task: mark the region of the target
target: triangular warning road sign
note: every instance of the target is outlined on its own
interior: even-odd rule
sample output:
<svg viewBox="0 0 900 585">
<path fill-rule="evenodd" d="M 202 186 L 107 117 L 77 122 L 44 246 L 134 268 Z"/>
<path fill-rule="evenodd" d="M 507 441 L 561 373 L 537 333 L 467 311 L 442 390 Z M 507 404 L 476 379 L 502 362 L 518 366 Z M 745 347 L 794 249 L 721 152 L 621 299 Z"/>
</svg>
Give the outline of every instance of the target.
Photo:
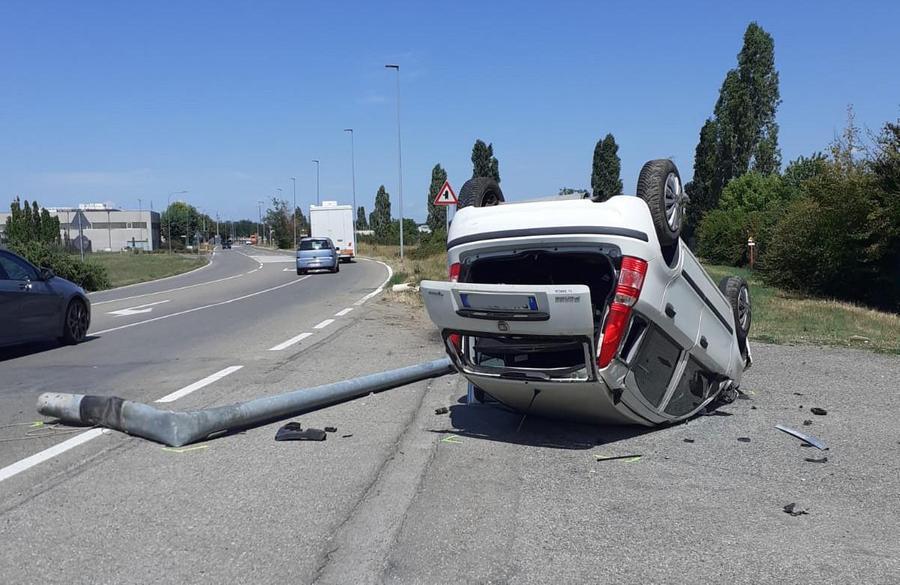
<svg viewBox="0 0 900 585">
<path fill-rule="evenodd" d="M 458 204 L 457 198 L 449 182 L 450 181 L 445 181 L 438 193 L 434 201 L 434 205 L 441 206 L 449 206 Z"/>
</svg>

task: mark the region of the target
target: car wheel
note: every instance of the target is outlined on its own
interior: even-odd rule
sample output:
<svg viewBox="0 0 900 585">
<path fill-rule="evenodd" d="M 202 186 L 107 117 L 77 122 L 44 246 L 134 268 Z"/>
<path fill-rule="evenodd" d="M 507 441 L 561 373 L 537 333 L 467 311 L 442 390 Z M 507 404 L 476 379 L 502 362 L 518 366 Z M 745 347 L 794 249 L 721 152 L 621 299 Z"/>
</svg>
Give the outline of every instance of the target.
<svg viewBox="0 0 900 585">
<path fill-rule="evenodd" d="M 331 271 L 334 273 L 338 273 L 340 270 L 340 261 L 338 260 L 335 264 L 334 269 Z"/>
<path fill-rule="evenodd" d="M 747 346 L 746 342 L 752 320 L 752 310 L 748 283 L 741 277 L 724 277 L 719 284 L 719 288 L 728 300 L 732 308 L 733 318 L 742 355 L 746 355 Z"/>
<path fill-rule="evenodd" d="M 306 274 L 306 270 L 298 268 L 297 271 L 297 275 L 304 275 Z"/>
<path fill-rule="evenodd" d="M 491 178 L 485 177 L 476 177 L 465 182 L 462 187 L 458 199 L 457 208 L 459 209 L 470 206 L 479 207 L 493 206 L 501 204 L 505 201 L 502 191 L 497 182 Z"/>
<path fill-rule="evenodd" d="M 76 344 L 84 340 L 89 326 L 89 315 L 84 302 L 78 299 L 74 299 L 68 305 L 65 316 L 63 334 L 61 340 L 67 344 Z"/>
<path fill-rule="evenodd" d="M 644 200 L 650 209 L 654 225 L 661 247 L 665 248 L 678 242 L 684 215 L 685 196 L 679 173 L 674 163 L 667 159 L 650 160 L 644 165 L 640 172 L 637 188 L 637 196 Z"/>
</svg>

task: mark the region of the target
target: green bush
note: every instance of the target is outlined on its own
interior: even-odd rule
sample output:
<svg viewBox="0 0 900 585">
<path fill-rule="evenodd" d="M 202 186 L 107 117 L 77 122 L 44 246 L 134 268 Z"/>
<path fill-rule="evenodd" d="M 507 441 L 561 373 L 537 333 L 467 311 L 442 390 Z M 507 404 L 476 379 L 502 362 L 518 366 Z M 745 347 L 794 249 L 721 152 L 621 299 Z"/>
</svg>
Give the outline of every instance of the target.
<svg viewBox="0 0 900 585">
<path fill-rule="evenodd" d="M 83 263 L 78 259 L 70 255 L 61 246 L 33 241 L 9 246 L 12 250 L 18 253 L 37 266 L 43 268 L 50 268 L 54 273 L 63 278 L 71 281 L 89 291 L 102 290 L 111 286 L 106 269 L 102 266 L 87 261 Z"/>
<path fill-rule="evenodd" d="M 698 227 L 698 252 L 701 257 L 715 264 L 724 264 L 732 266 L 738 266 L 746 263 L 747 259 L 746 253 L 748 236 L 746 232 L 747 214 L 740 209 L 725 210 L 721 209 L 715 209 L 705 214 Z"/>
</svg>

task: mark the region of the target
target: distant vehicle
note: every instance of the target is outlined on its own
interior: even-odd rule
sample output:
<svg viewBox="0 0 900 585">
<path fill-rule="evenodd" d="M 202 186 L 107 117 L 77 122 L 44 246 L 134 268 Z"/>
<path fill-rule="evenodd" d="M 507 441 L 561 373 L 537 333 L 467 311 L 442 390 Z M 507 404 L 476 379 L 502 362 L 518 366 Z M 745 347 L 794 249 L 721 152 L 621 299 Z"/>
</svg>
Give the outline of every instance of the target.
<svg viewBox="0 0 900 585">
<path fill-rule="evenodd" d="M 492 179 L 473 178 L 460 190 L 459 207 L 447 237 L 450 282 L 421 281 L 421 291 L 430 317 L 442 332 L 448 354 L 470 383 L 473 400 L 488 395 L 520 411 L 595 422 L 655 425 L 678 421 L 694 415 L 724 393 L 735 395 L 745 368 L 752 363 L 747 337 L 751 320 L 750 294 L 745 280 L 730 276 L 716 285 L 679 236 L 686 199 L 676 167 L 670 160 L 652 160 L 642 167 L 636 196 L 615 196 L 604 202 L 575 198 L 505 204 L 500 188 Z"/>
<path fill-rule="evenodd" d="M 355 234 L 353 218 L 353 210 L 351 205 L 340 205 L 335 201 L 324 201 L 321 206 L 310 206 L 310 237 L 317 237 L 330 238 L 338 250 L 340 261 L 350 262 L 355 256 Z"/>
<path fill-rule="evenodd" d="M 320 269 L 327 269 L 334 273 L 340 272 L 340 260 L 338 252 L 330 238 L 314 237 L 300 239 L 296 257 L 296 266 L 298 275 L 305 275 L 309 270 Z"/>
<path fill-rule="evenodd" d="M 258 241 L 258 238 L 256 234 L 254 234 L 249 237 L 249 245 L 256 245 Z"/>
<path fill-rule="evenodd" d="M 228 239 L 223 242 L 222 247 L 224 249 L 231 249 L 233 244 L 232 240 Z"/>
<path fill-rule="evenodd" d="M 75 344 L 84 340 L 90 325 L 91 310 L 90 301 L 82 288 L 69 281 L 57 276 L 48 268 L 38 268 L 20 256 L 7 250 L 0 250 L 0 340 L 0 346 L 16 344 L 45 339 L 57 339 L 68 344 Z"/>
</svg>

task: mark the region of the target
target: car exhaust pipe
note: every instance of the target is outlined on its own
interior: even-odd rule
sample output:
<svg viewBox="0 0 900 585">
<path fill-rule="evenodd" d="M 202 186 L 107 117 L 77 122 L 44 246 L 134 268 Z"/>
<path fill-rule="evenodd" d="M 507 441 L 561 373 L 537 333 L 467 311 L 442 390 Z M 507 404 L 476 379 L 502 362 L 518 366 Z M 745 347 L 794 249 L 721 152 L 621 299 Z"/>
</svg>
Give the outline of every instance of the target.
<svg viewBox="0 0 900 585">
<path fill-rule="evenodd" d="M 39 414 L 55 417 L 69 424 L 101 426 L 175 447 L 207 439 L 230 430 L 249 428 L 373 393 L 387 390 L 423 380 L 443 376 L 457 371 L 448 358 L 437 360 L 342 381 L 224 406 L 184 412 L 162 411 L 149 405 L 116 397 L 58 393 L 44 393 L 39 396 L 37 407 Z"/>
</svg>

